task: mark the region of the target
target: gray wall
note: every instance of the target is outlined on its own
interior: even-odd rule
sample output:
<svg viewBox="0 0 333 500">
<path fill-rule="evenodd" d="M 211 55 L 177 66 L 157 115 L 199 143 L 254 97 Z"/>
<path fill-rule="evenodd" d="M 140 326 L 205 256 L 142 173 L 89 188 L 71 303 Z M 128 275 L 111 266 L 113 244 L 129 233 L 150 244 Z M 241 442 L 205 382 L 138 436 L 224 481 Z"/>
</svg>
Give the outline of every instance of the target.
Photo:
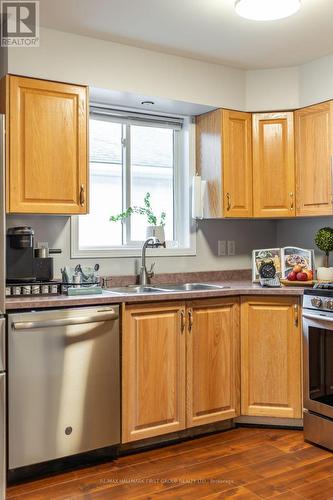
<svg viewBox="0 0 333 500">
<path fill-rule="evenodd" d="M 151 258 L 156 261 L 156 273 L 167 272 L 184 272 L 214 270 L 247 269 L 251 268 L 251 253 L 253 248 L 262 248 L 274 246 L 276 239 L 276 223 L 269 221 L 238 221 L 212 220 L 198 222 L 197 239 L 197 256 L 157 257 Z M 86 266 L 98 262 L 101 267 L 101 275 L 132 275 L 137 271 L 138 259 L 134 258 L 107 258 L 74 260 L 70 258 L 70 218 L 54 216 L 7 216 L 7 227 L 19 225 L 31 225 L 35 231 L 35 241 L 48 241 L 50 247 L 63 249 L 63 254 L 55 256 L 55 263 L 56 275 L 59 276 L 60 268 L 67 264 L 73 266 L 79 262 Z M 217 255 L 217 243 L 219 239 L 226 240 L 236 240 L 236 255 L 232 257 L 221 257 Z"/>
<path fill-rule="evenodd" d="M 289 245 L 294 245 L 300 247 L 307 248 L 315 250 L 316 263 L 317 267 L 323 265 L 323 254 L 315 247 L 314 240 L 315 233 L 321 228 L 327 226 L 333 227 L 333 217 L 318 217 L 314 218 L 306 218 L 291 220 L 281 220 L 276 222 L 276 236 L 277 246 L 281 247 Z M 332 256 L 330 264 L 333 265 L 333 258 Z"/>
<path fill-rule="evenodd" d="M 184 272 L 214 270 L 247 269 L 251 268 L 251 253 L 254 248 L 282 247 L 292 245 L 308 248 L 315 248 L 314 241 L 314 235 L 319 228 L 326 226 L 333 226 L 333 217 L 323 217 L 292 220 L 267 221 L 249 220 L 213 220 L 199 221 L 197 229 L 197 252 L 196 256 L 152 257 L 149 261 L 156 260 L 156 273 L 173 272 Z M 70 218 L 58 216 L 12 216 L 7 216 L 7 227 L 18 225 L 31 225 L 35 231 L 35 241 L 48 241 L 51 247 L 63 249 L 63 254 L 55 256 L 55 263 L 56 277 L 60 275 L 60 268 L 67 264 L 73 266 L 80 262 L 85 265 L 100 263 L 102 275 L 131 275 L 137 272 L 139 258 L 107 258 L 85 259 L 71 259 L 70 248 Z M 221 240 L 236 240 L 236 255 L 232 257 L 221 257 L 217 255 L 217 241 Z M 323 265 L 323 254 L 316 249 L 316 266 Z M 330 263 L 333 265 L 333 255 Z"/>
</svg>

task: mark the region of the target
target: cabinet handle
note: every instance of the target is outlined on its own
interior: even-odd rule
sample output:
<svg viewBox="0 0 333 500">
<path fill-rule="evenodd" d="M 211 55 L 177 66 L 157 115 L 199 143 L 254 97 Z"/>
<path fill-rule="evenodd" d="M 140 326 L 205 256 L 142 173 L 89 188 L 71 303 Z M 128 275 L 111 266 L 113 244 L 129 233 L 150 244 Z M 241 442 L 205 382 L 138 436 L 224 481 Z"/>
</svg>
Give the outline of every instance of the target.
<svg viewBox="0 0 333 500">
<path fill-rule="evenodd" d="M 189 319 L 188 327 L 189 333 L 191 333 L 193 325 L 193 310 L 191 309 L 189 309 L 188 314 L 188 321 Z"/>
<path fill-rule="evenodd" d="M 81 207 L 83 207 L 85 203 L 85 191 L 83 183 L 80 187 L 80 203 Z"/>
<path fill-rule="evenodd" d="M 227 200 L 227 211 L 230 211 L 231 207 L 231 194 L 229 193 L 226 194 Z"/>
<path fill-rule="evenodd" d="M 289 196 L 290 196 L 290 210 L 293 210 L 294 208 L 294 194 L 292 191 Z"/>
<path fill-rule="evenodd" d="M 182 310 L 180 311 L 181 325 L 181 333 L 183 333 L 185 329 L 185 314 L 184 310 Z"/>
<path fill-rule="evenodd" d="M 298 305 L 295 304 L 294 307 L 294 323 L 295 327 L 298 327 L 299 322 Z"/>
</svg>

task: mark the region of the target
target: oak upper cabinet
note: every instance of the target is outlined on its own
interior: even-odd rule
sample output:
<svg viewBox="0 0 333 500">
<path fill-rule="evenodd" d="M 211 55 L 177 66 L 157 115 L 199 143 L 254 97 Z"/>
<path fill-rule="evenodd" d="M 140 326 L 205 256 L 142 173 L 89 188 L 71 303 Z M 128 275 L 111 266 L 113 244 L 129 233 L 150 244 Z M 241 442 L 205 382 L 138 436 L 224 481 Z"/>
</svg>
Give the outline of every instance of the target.
<svg viewBox="0 0 333 500">
<path fill-rule="evenodd" d="M 239 314 L 239 299 L 230 297 L 223 299 L 213 299 L 199 300 L 187 303 L 187 317 L 188 321 L 187 328 L 187 427 L 191 427 L 215 422 L 233 418 L 240 414 L 240 367 Z"/>
<path fill-rule="evenodd" d="M 295 182 L 294 139 L 293 112 L 283 112 L 281 113 L 263 113 L 253 114 L 253 192 L 254 216 L 259 218 L 288 217 L 295 217 Z"/>
<path fill-rule="evenodd" d="M 205 209 L 205 218 L 217 218 L 224 217 L 231 218 L 252 217 L 252 177 L 251 114 L 241 112 L 218 109 L 218 110 L 201 115 L 196 118 L 197 170 L 207 182 L 207 205 Z"/>
<path fill-rule="evenodd" d="M 135 305 L 126 307 L 123 319 L 122 364 L 122 442 L 129 442 L 185 429 L 185 305 L 180 303 L 164 303 L 158 304 Z"/>
<path fill-rule="evenodd" d="M 296 166 L 297 210 L 297 215 L 304 216 L 332 215 L 333 211 L 332 200 L 332 166 L 333 144 L 333 102 L 331 101 L 298 110 L 295 113 Z"/>
<path fill-rule="evenodd" d="M 300 309 L 298 297 L 255 297 L 242 298 L 241 305 L 241 365 L 242 369 L 241 382 L 241 414 L 250 416 L 292 418 L 302 418 L 301 379 L 301 344 Z"/>
<path fill-rule="evenodd" d="M 8 136 L 7 147 L 7 211 L 17 213 L 74 214 L 86 213 L 88 196 L 87 189 L 88 176 L 87 147 L 87 87 L 16 76 L 6 76 L 7 108 L 7 132 Z"/>
</svg>

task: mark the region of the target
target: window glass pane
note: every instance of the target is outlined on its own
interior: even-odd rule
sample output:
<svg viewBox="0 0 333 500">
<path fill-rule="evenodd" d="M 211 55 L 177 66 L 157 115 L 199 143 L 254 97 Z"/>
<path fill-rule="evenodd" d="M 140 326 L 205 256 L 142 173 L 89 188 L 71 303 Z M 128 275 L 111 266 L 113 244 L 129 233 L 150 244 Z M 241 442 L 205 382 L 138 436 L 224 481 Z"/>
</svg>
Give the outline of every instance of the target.
<svg viewBox="0 0 333 500">
<path fill-rule="evenodd" d="M 105 247 L 118 246 L 122 246 L 122 229 L 121 224 L 109 221 L 110 216 L 122 212 L 122 125 L 106 121 L 91 119 L 90 122 L 90 214 L 79 217 L 79 248 Z"/>
<path fill-rule="evenodd" d="M 148 191 L 151 195 L 151 202 L 154 214 L 157 216 L 157 224 L 159 224 L 160 215 L 162 211 L 166 212 L 166 220 L 165 231 L 167 240 L 173 240 L 173 177 L 174 155 L 173 149 L 174 133 L 172 129 L 144 126 L 133 126 L 131 128 L 131 204 L 143 206 L 144 197 Z M 144 240 L 146 236 L 146 228 L 148 224 L 146 217 L 139 215 L 133 215 L 131 222 L 131 240 L 138 241 Z"/>
<path fill-rule="evenodd" d="M 89 150 L 91 162 L 102 163 L 108 163 L 121 164 L 122 160 L 122 146 L 121 142 L 122 132 L 122 124 L 106 121 L 105 118 L 91 118 L 89 124 L 90 150 Z"/>
</svg>

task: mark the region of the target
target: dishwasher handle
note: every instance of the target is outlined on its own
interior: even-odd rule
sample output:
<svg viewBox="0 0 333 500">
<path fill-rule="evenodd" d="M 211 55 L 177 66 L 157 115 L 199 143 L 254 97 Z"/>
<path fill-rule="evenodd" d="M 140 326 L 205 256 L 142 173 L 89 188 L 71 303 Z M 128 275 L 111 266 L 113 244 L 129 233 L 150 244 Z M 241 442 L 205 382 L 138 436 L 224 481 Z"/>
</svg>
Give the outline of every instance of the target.
<svg viewBox="0 0 333 500">
<path fill-rule="evenodd" d="M 95 314 L 64 318 L 55 319 L 51 320 L 37 321 L 15 322 L 14 321 L 12 325 L 15 330 L 22 330 L 43 328 L 76 325 L 92 323 L 101 322 L 118 319 L 119 315 L 113 308 L 108 311 L 103 310 Z"/>
</svg>

